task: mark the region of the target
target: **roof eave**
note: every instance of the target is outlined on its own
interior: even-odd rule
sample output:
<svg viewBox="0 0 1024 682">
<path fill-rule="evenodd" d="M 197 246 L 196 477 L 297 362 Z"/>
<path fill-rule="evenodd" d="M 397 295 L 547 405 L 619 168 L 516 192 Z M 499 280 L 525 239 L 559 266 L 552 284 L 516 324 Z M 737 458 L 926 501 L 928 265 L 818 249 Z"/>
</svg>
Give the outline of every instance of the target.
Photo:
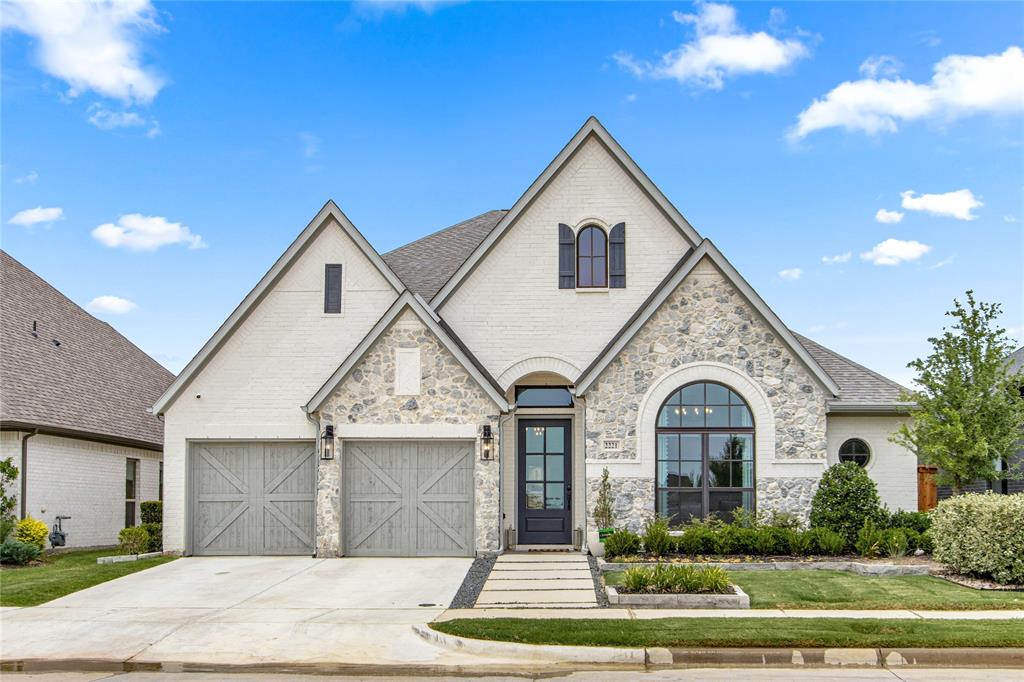
<svg viewBox="0 0 1024 682">
<path fill-rule="evenodd" d="M 85 430 L 71 428 L 55 425 L 12 420 L 0 420 L 0 431 L 23 431 L 30 432 L 35 431 L 40 434 L 57 436 L 121 446 L 125 446 L 157 452 L 163 452 L 163 441 L 157 442 L 131 438 Z"/>
<path fill-rule="evenodd" d="M 828 403 L 827 410 L 829 414 L 862 414 L 866 415 L 891 414 L 905 415 L 918 405 L 913 402 L 865 402 L 836 400 Z"/>
</svg>

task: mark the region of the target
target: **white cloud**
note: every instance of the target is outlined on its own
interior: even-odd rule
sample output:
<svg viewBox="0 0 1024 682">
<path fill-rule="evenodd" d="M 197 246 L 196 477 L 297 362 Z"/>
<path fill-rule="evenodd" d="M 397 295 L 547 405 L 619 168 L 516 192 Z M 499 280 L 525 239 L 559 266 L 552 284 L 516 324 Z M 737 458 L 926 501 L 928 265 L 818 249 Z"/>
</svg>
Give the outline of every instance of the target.
<svg viewBox="0 0 1024 682">
<path fill-rule="evenodd" d="M 972 211 L 983 206 L 983 202 L 976 198 L 970 190 L 965 189 L 939 194 L 924 194 L 916 196 L 913 190 L 901 192 L 902 206 L 906 210 L 923 211 L 933 215 L 951 217 L 961 220 L 970 221 L 978 218 Z"/>
<path fill-rule="evenodd" d="M 931 250 L 930 246 L 913 240 L 907 241 L 891 238 L 879 243 L 871 250 L 860 255 L 861 259 L 877 265 L 895 266 L 903 262 L 916 260 Z"/>
<path fill-rule="evenodd" d="M 302 155 L 307 159 L 316 156 L 319 152 L 321 143 L 321 139 L 317 136 L 308 132 L 300 132 L 297 136 L 301 146 Z"/>
<path fill-rule="evenodd" d="M 1008 214 L 1003 216 L 1003 221 L 1006 223 L 1010 223 L 1010 224 L 1018 222 L 1018 220 L 1016 216 Z"/>
<path fill-rule="evenodd" d="M 1024 50 L 1014 45 L 1002 53 L 983 56 L 949 55 L 935 65 L 932 80 L 927 83 L 918 83 L 907 79 L 870 77 L 860 80 L 843 82 L 799 114 L 797 124 L 789 133 L 790 140 L 799 140 L 816 131 L 832 128 L 863 132 L 872 135 L 884 132 L 896 132 L 899 123 L 925 119 L 951 120 L 981 113 L 1013 113 L 1024 110 Z"/>
<path fill-rule="evenodd" d="M 880 76 L 888 77 L 897 75 L 903 69 L 903 63 L 894 57 L 886 55 L 872 56 L 867 59 L 860 65 L 859 70 L 862 75 L 868 78 L 876 78 Z"/>
<path fill-rule="evenodd" d="M 69 84 L 68 95 L 72 97 L 90 91 L 128 103 L 135 102 L 144 103 L 152 101 L 164 83 L 152 67 L 142 64 L 140 52 L 144 34 L 163 30 L 156 22 L 156 12 L 147 0 L 100 0 L 96 2 L 39 2 L 35 0 L 4 0 L 2 7 L 2 22 L 5 29 L 17 30 L 34 38 L 37 43 L 36 58 L 43 71 Z"/>
<path fill-rule="evenodd" d="M 833 264 L 846 263 L 852 258 L 852 252 L 847 252 L 832 256 L 822 256 L 822 263 L 830 265 Z"/>
<path fill-rule="evenodd" d="M 785 280 L 790 281 L 794 281 L 800 279 L 803 271 L 799 268 L 788 268 L 782 270 L 778 272 L 779 277 Z"/>
<path fill-rule="evenodd" d="M 35 208 L 27 209 L 17 212 L 9 221 L 10 224 L 19 225 L 27 227 L 33 227 L 39 224 L 47 224 L 52 223 L 63 218 L 63 209 L 59 207 L 54 207 L 44 208 L 40 206 Z"/>
<path fill-rule="evenodd" d="M 953 263 L 954 261 L 954 256 L 950 256 L 927 267 L 929 270 L 933 270 L 942 268 Z"/>
<path fill-rule="evenodd" d="M 122 247 L 136 251 L 152 251 L 166 245 L 185 244 L 191 249 L 205 248 L 206 244 L 200 235 L 193 234 L 188 227 L 180 223 L 170 222 L 162 216 L 146 216 L 136 213 L 120 216 L 116 224 L 106 223 L 98 226 L 90 232 L 95 239 L 106 246 L 113 248 Z"/>
<path fill-rule="evenodd" d="M 90 115 L 88 119 L 89 123 L 102 130 L 111 130 L 121 128 L 147 127 L 146 136 L 151 138 L 161 134 L 159 121 L 146 118 L 134 111 L 129 110 L 119 111 L 113 111 L 99 104 L 93 104 L 89 109 Z"/>
<path fill-rule="evenodd" d="M 38 174 L 34 169 L 24 176 L 19 177 L 15 179 L 15 184 L 35 184 L 38 179 Z"/>
<path fill-rule="evenodd" d="M 901 222 L 904 216 L 903 212 L 884 209 L 879 209 L 875 215 L 875 220 L 880 223 L 887 224 L 895 224 Z"/>
<path fill-rule="evenodd" d="M 94 298 L 88 303 L 87 308 L 90 312 L 98 313 L 119 314 L 124 314 L 130 312 L 138 306 L 135 303 L 127 299 L 110 295 L 105 295 Z"/>
<path fill-rule="evenodd" d="M 694 40 L 662 55 L 656 63 L 638 60 L 628 53 L 619 53 L 613 56 L 617 63 L 638 78 L 674 79 L 681 83 L 716 90 L 722 89 L 725 78 L 755 73 L 777 73 L 809 54 L 808 48 L 798 40 L 790 38 L 779 38 L 763 31 L 751 33 L 745 32 L 736 21 L 736 9 L 731 5 L 697 1 L 695 14 L 673 13 L 674 20 L 683 25 L 693 25 L 695 32 Z M 777 26 L 785 15 L 773 12 L 771 19 L 772 26 Z"/>
<path fill-rule="evenodd" d="M 629 93 L 631 94 L 626 95 L 625 100 L 626 102 L 631 103 L 636 102 L 638 98 L 637 94 L 633 93 Z"/>
</svg>

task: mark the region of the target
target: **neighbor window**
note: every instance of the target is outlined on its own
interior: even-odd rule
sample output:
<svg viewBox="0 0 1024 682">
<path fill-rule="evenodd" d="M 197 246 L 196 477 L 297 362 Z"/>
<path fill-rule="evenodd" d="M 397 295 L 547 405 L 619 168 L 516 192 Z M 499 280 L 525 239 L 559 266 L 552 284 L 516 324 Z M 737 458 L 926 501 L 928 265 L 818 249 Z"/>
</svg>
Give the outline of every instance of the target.
<svg viewBox="0 0 1024 682">
<path fill-rule="evenodd" d="M 125 506 L 125 526 L 128 527 L 136 525 L 136 503 L 138 482 L 139 466 L 139 460 L 130 458 L 126 460 L 126 483 Z"/>
<path fill-rule="evenodd" d="M 853 438 L 845 441 L 840 447 L 838 455 L 841 462 L 853 462 L 864 468 L 869 463 L 871 455 L 870 449 L 866 442 L 858 438 Z"/>
<path fill-rule="evenodd" d="M 339 314 L 341 311 L 342 297 L 342 265 L 338 264 L 326 264 L 325 269 L 324 302 L 324 314 Z"/>
<path fill-rule="evenodd" d="M 589 226 L 581 229 L 576 238 L 577 256 L 577 287 L 583 288 L 590 287 L 607 287 L 607 239 L 604 231 L 596 226 Z"/>
</svg>

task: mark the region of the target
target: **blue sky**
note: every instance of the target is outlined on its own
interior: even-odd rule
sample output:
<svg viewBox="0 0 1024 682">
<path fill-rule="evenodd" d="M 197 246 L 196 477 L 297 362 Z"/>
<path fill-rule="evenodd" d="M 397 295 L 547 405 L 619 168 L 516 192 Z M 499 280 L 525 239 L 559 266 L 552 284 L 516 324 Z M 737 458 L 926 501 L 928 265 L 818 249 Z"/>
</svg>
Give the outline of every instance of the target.
<svg viewBox="0 0 1024 682">
<path fill-rule="evenodd" d="M 1019 342 L 1024 334 L 1024 4 L 871 4 L 511 3 L 124 3 L 48 7 L 5 0 L 2 54 L 2 247 L 174 371 L 180 370 L 329 197 L 334 199 L 381 252 L 489 209 L 509 207 L 590 114 L 596 115 L 702 235 L 711 238 L 789 326 L 904 383 L 907 362 L 927 351 L 926 337 L 939 332 L 952 299 L 972 287 L 979 298 L 1004 304 L 1004 323 Z"/>
</svg>

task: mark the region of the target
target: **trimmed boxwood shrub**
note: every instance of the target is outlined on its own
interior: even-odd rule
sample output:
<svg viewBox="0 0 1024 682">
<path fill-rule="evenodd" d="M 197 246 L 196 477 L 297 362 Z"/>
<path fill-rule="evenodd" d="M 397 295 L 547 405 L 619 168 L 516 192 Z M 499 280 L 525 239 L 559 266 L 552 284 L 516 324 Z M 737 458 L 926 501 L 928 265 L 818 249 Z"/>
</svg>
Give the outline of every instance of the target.
<svg viewBox="0 0 1024 682">
<path fill-rule="evenodd" d="M 628 530 L 622 529 L 617 529 L 604 539 L 604 547 L 606 556 L 610 558 L 635 555 L 640 553 L 641 545 L 641 540 L 638 535 Z"/>
<path fill-rule="evenodd" d="M 912 530 L 919 534 L 927 531 L 931 526 L 931 518 L 927 512 L 908 511 L 898 510 L 891 514 L 888 525 L 891 528 L 899 528 Z"/>
<path fill-rule="evenodd" d="M 122 528 L 119 534 L 119 546 L 122 554 L 131 555 L 145 553 L 148 551 L 150 539 L 149 534 L 145 528 L 140 526 Z"/>
<path fill-rule="evenodd" d="M 139 526 L 145 529 L 149 537 L 149 543 L 147 551 L 152 552 L 162 551 L 162 523 L 144 523 Z"/>
<path fill-rule="evenodd" d="M 25 565 L 39 557 L 42 552 L 36 545 L 13 539 L 10 539 L 0 544 L 0 564 L 15 565 Z"/>
<path fill-rule="evenodd" d="M 877 526 L 886 520 L 874 482 L 863 468 L 851 461 L 834 465 L 825 470 L 813 499 L 810 515 L 811 527 L 823 527 L 837 532 L 845 537 L 848 546 L 852 546 L 857 542 L 858 534 L 866 522 L 870 521 Z"/>
<path fill-rule="evenodd" d="M 140 508 L 141 524 L 158 524 L 162 523 L 162 501 L 158 500 L 141 501 Z"/>
<path fill-rule="evenodd" d="M 984 494 L 964 494 L 941 501 L 932 513 L 932 533 L 934 540 L 934 558 L 962 574 L 988 578 L 1000 583 L 1024 583 L 1024 495 L 999 495 L 988 492 Z"/>
<path fill-rule="evenodd" d="M 692 555 L 709 554 L 715 553 L 716 539 L 718 533 L 710 528 L 702 525 L 691 525 L 685 529 L 682 535 L 678 539 L 677 545 L 680 553 Z"/>
</svg>

